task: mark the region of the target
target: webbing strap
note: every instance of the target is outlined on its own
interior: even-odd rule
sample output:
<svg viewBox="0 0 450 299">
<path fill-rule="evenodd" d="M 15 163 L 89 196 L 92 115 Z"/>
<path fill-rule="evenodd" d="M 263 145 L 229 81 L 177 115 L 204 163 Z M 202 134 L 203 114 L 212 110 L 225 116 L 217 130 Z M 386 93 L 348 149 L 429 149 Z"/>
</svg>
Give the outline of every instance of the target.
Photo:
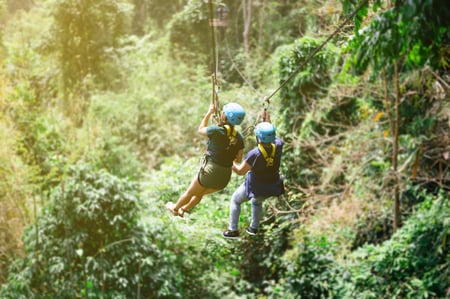
<svg viewBox="0 0 450 299">
<path fill-rule="evenodd" d="M 224 125 L 225 128 L 227 132 L 227 137 L 229 138 L 236 137 L 237 133 L 237 132 L 234 128 L 229 125 Z"/>
<path fill-rule="evenodd" d="M 237 130 L 232 126 L 228 125 L 224 125 L 224 127 L 226 130 L 227 136 L 229 140 L 229 143 L 228 148 L 231 145 L 235 145 L 237 141 L 236 137 L 237 135 Z"/>
<path fill-rule="evenodd" d="M 272 150 L 270 156 L 267 153 L 267 152 L 264 147 L 260 144 L 258 144 L 258 147 L 260 151 L 265 159 L 266 163 L 266 167 L 269 167 L 273 166 L 274 159 L 275 155 L 276 147 L 274 143 L 271 143 Z"/>
</svg>

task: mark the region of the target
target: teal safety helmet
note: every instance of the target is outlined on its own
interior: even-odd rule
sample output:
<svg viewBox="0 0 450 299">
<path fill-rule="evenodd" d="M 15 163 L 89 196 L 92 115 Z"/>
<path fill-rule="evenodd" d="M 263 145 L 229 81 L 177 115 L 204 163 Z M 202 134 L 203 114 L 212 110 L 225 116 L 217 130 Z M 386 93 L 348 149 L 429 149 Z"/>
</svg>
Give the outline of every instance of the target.
<svg viewBox="0 0 450 299">
<path fill-rule="evenodd" d="M 276 132 L 275 128 L 271 123 L 267 122 L 261 122 L 256 126 L 255 131 L 255 135 L 260 142 L 266 143 L 270 143 L 274 142 L 276 134 Z"/>
<path fill-rule="evenodd" d="M 226 117 L 229 124 L 234 125 L 240 125 L 242 122 L 244 118 L 246 113 L 242 106 L 236 103 L 227 103 L 223 108 L 223 113 L 224 111 Z"/>
</svg>

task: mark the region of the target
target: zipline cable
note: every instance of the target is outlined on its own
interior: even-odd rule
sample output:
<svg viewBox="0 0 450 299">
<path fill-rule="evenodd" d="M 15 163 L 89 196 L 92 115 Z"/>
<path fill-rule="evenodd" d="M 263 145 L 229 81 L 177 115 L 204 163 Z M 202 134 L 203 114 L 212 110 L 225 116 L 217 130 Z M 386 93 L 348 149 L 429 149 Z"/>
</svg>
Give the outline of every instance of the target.
<svg viewBox="0 0 450 299">
<path fill-rule="evenodd" d="M 369 0 L 364 0 L 355 10 L 352 14 L 351 14 L 337 27 L 333 33 L 329 35 L 325 41 L 318 47 L 295 69 L 269 96 L 263 97 L 263 102 L 264 112 L 267 111 L 270 104 L 270 99 L 286 85 L 308 62 L 339 32 L 340 32 L 345 25 L 353 18 L 354 18 L 361 9 L 368 4 Z M 218 97 L 218 83 L 217 79 L 218 65 L 218 53 L 216 49 L 216 41 L 214 25 L 212 0 L 209 0 L 209 13 L 211 30 L 211 34 L 213 58 L 213 63 L 214 71 L 212 75 L 212 83 L 213 87 L 212 96 L 212 101 L 216 108 L 214 117 L 218 123 L 220 120 L 219 109 L 220 109 Z M 235 65 L 235 68 L 239 74 L 254 91 L 259 94 L 260 93 L 247 82 Z M 247 130 L 255 126 L 251 126 L 245 130 Z"/>
</svg>

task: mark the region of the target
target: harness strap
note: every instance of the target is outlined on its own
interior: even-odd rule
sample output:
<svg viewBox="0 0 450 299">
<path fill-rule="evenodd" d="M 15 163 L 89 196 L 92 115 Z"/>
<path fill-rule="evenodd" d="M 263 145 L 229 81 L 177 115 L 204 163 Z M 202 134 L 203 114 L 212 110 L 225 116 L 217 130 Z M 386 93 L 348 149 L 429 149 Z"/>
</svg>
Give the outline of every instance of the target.
<svg viewBox="0 0 450 299">
<path fill-rule="evenodd" d="M 227 150 L 231 147 L 229 146 L 235 145 L 237 142 L 237 137 L 236 139 L 237 134 L 237 130 L 232 126 L 225 124 L 224 127 L 226 130 L 227 136 L 229 140 L 229 144 L 228 145 Z"/>
<path fill-rule="evenodd" d="M 227 137 L 230 139 L 234 137 L 236 137 L 237 133 L 238 132 L 234 129 L 235 128 L 229 125 L 224 125 L 225 130 L 226 128 L 227 133 Z"/>
<path fill-rule="evenodd" d="M 274 143 L 271 143 L 272 150 L 270 156 L 267 153 L 267 152 L 264 147 L 260 144 L 258 144 L 258 147 L 260 151 L 265 159 L 266 163 L 266 167 L 269 167 L 273 166 L 274 159 L 275 155 L 276 147 Z"/>
</svg>

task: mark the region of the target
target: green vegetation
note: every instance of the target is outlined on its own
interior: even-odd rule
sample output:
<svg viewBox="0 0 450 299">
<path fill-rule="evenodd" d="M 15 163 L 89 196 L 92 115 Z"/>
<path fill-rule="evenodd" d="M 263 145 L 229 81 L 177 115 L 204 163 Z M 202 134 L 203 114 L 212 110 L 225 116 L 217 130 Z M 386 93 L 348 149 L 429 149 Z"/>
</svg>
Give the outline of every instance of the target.
<svg viewBox="0 0 450 299">
<path fill-rule="evenodd" d="M 264 106 L 268 109 L 279 136 L 286 142 L 282 167 L 287 192 L 283 197 L 267 199 L 261 231 L 256 237 L 243 234 L 239 240 L 225 240 L 221 234 L 228 224 L 229 197 L 244 179 L 235 175 L 225 190 L 205 197 L 193 212 L 177 219 L 165 211 L 164 202 L 176 200 L 195 174 L 206 142 L 195 132 L 211 100 L 212 45 L 207 1 L 117 0 L 112 1 L 66 0 L 0 0 L 0 298 L 423 298 L 448 298 L 450 290 L 449 247 L 450 199 L 450 107 L 449 94 L 450 10 L 444 0 L 378 1 L 367 3 L 315 56 L 308 58 L 361 2 L 244 0 L 240 1 L 213 1 L 215 6 L 229 6 L 228 26 L 216 29 L 221 104 L 237 100 L 248 112 L 240 130 L 246 134 L 246 151 L 255 145 L 251 130 Z M 250 205 L 244 205 L 239 225 L 245 230 L 250 214 Z M 287 83 L 267 103 L 262 100 L 283 83 Z M 285 81 L 302 63 L 306 63 L 289 81 Z"/>
</svg>

